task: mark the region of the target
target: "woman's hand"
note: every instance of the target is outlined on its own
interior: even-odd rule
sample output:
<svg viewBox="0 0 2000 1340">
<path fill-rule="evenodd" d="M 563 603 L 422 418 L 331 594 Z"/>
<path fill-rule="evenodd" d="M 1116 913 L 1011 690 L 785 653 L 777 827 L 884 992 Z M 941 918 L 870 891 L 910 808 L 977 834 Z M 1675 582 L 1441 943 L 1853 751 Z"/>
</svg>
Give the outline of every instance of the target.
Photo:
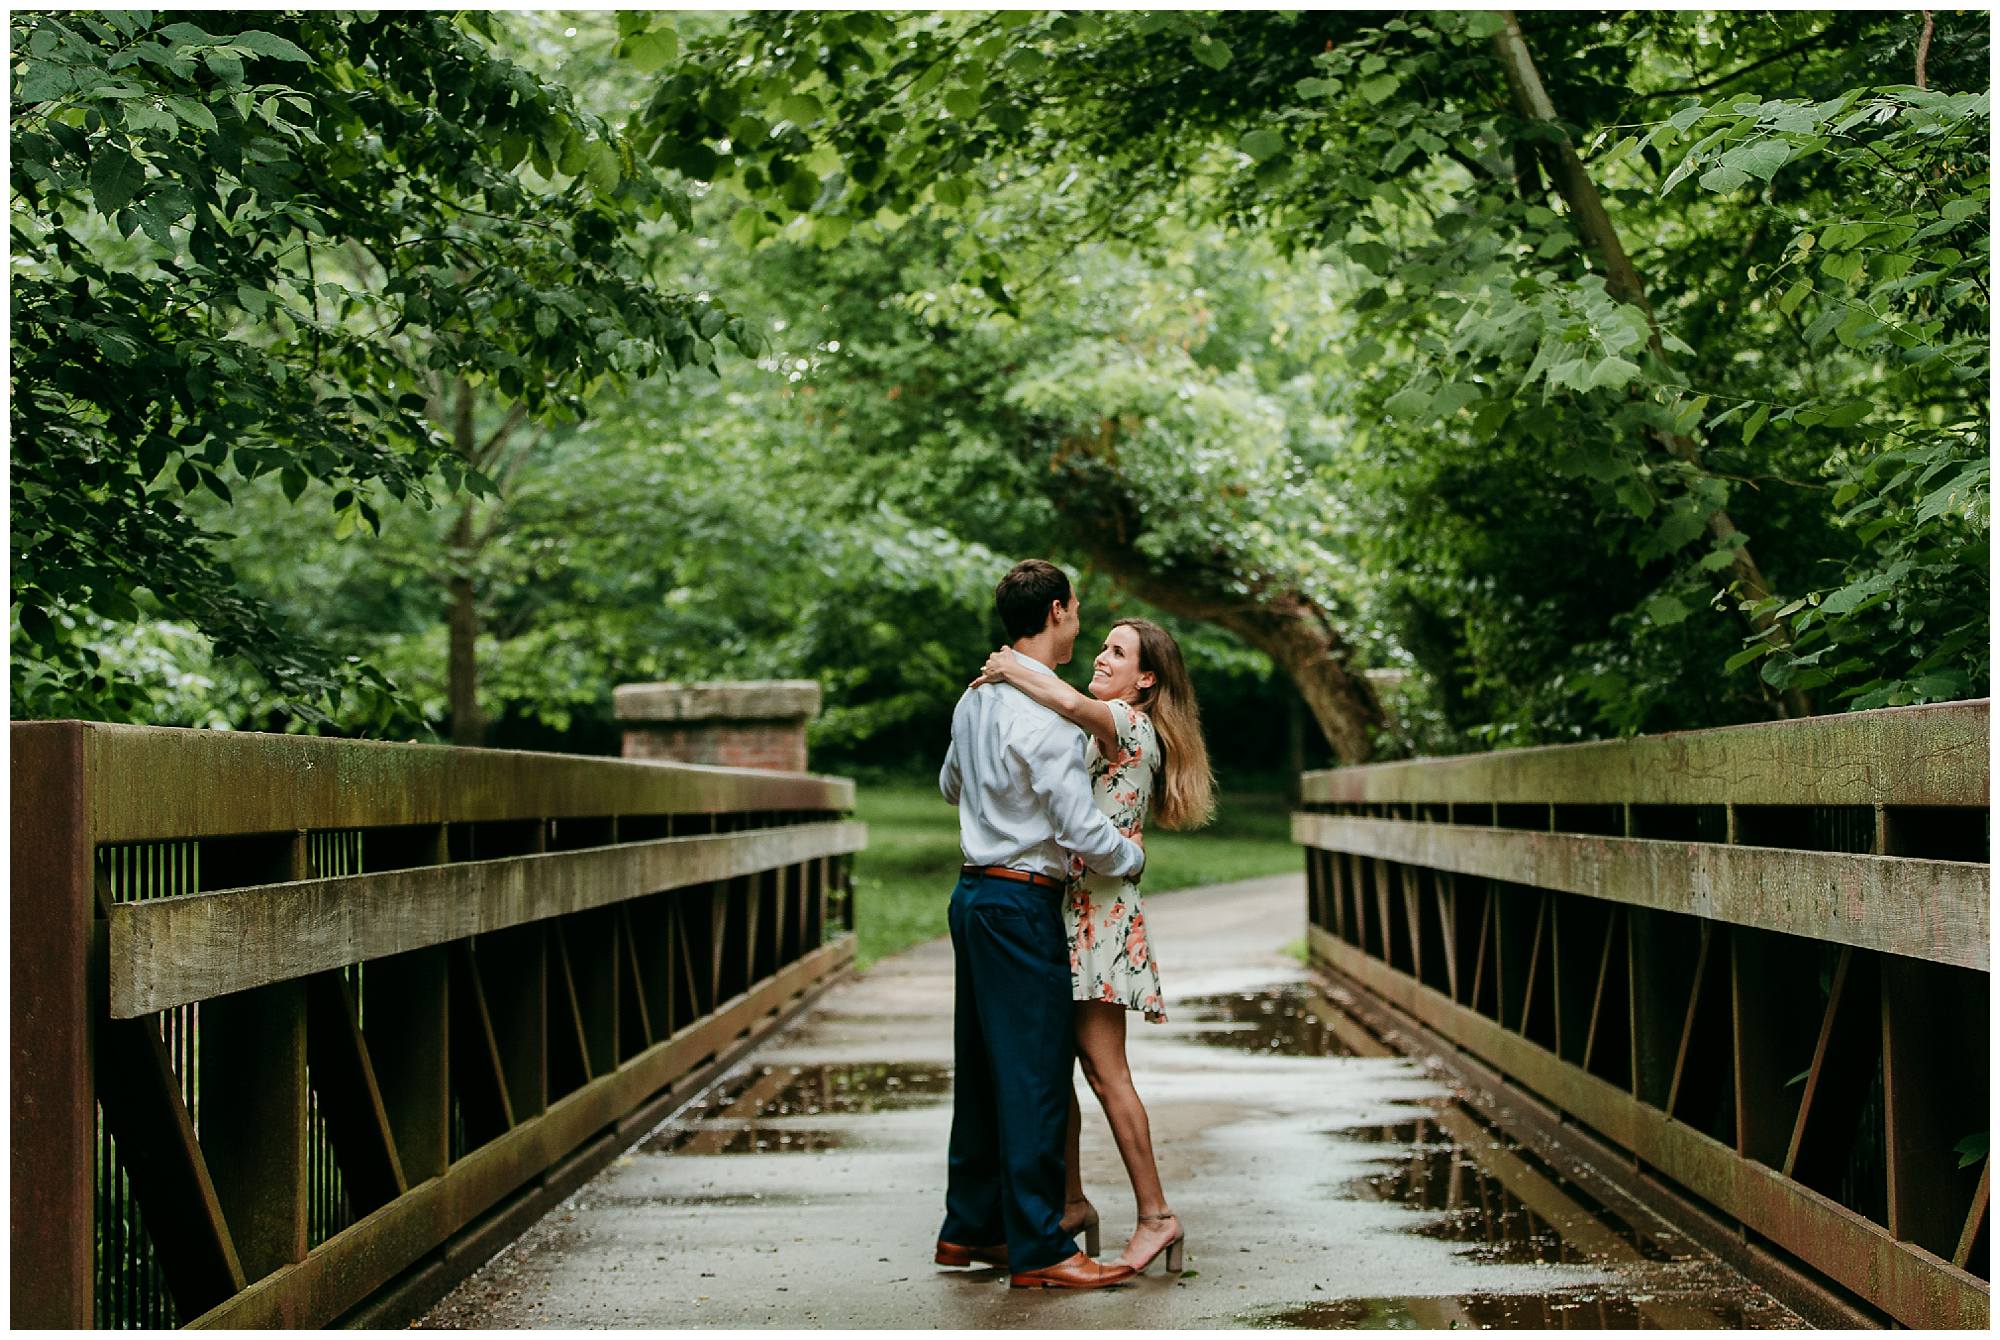
<svg viewBox="0 0 2000 1340">
<path fill-rule="evenodd" d="M 1008 682 L 1011 676 L 1021 674 L 1024 670 L 1008 648 L 1003 647 L 990 654 L 980 674 L 971 681 L 969 687 L 993 683 Z"/>
</svg>

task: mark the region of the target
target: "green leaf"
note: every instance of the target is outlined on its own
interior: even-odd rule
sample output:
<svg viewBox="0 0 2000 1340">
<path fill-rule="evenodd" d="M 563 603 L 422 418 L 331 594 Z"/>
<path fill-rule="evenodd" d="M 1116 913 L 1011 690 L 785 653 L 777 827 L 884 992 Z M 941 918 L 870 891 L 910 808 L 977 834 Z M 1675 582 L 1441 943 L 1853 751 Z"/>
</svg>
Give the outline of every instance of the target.
<svg viewBox="0 0 2000 1340">
<path fill-rule="evenodd" d="M 297 463 L 288 463 L 281 472 L 280 479 L 281 487 L 287 500 L 295 503 L 308 484 L 308 475 Z"/>
<path fill-rule="evenodd" d="M 818 98 L 810 94 L 795 94 L 783 99 L 778 106 L 781 117 L 802 125 L 819 120 L 825 115 L 824 106 Z"/>
<path fill-rule="evenodd" d="M 69 71 L 53 63 L 31 60 L 26 63 L 23 75 L 14 87 L 14 97 L 26 106 L 64 97 L 76 89 L 76 81 Z"/>
<path fill-rule="evenodd" d="M 1733 167 L 1752 176 L 1769 181 L 1791 156 L 1791 147 L 1781 140 L 1765 139 L 1743 146 L 1726 154 L 1723 161 Z"/>
<path fill-rule="evenodd" d="M 1638 365 L 1615 355 L 1606 358 L 1597 364 L 1591 371 L 1584 389 L 1621 388 L 1640 375 L 1641 370 Z"/>
<path fill-rule="evenodd" d="M 620 46 L 620 53 L 643 73 L 655 73 L 671 63 L 679 53 L 677 33 L 671 27 L 648 30 L 628 37 Z"/>
<path fill-rule="evenodd" d="M 1726 193 L 1736 190 L 1749 180 L 1748 174 L 1736 168 L 1721 164 L 1717 164 L 1699 177 L 1699 184 L 1705 189 L 1718 193 Z"/>
<path fill-rule="evenodd" d="M 230 44 L 269 58 L 296 63 L 311 64 L 311 57 L 302 49 L 288 40 L 263 30 L 249 30 L 230 37 Z"/>
<path fill-rule="evenodd" d="M 1299 80 L 1295 85 L 1296 94 L 1303 98 L 1333 97 L 1340 92 L 1342 85 L 1336 80 L 1319 77 L 1309 77 Z"/>
<path fill-rule="evenodd" d="M 1659 595 L 1648 602 L 1645 608 L 1649 619 L 1658 626 L 1671 627 L 1684 621 L 1692 611 L 1681 600 L 1671 595 Z"/>
<path fill-rule="evenodd" d="M 1394 255 L 1385 244 L 1374 241 L 1344 243 L 1342 248 L 1349 257 L 1377 275 L 1388 275 L 1394 262 Z"/>
<path fill-rule="evenodd" d="M 1260 163 L 1284 152 L 1287 146 L 1284 136 L 1275 130 L 1266 128 L 1253 131 L 1243 137 L 1238 147 Z"/>
<path fill-rule="evenodd" d="M 1713 550 L 1702 558 L 1697 565 L 1702 571 L 1717 572 L 1731 566 L 1734 561 L 1734 549 L 1723 547 Z"/>
<path fill-rule="evenodd" d="M 592 140 L 586 150 L 586 174 L 593 188 L 600 193 L 609 193 L 616 189 L 622 176 L 622 167 L 617 150 L 610 144 L 602 140 Z"/>
<path fill-rule="evenodd" d="M 1821 602 L 1820 608 L 1827 616 L 1836 617 L 1853 613 L 1884 596 L 1892 586 L 1892 580 L 1887 573 L 1877 573 L 1837 589 Z"/>
<path fill-rule="evenodd" d="M 204 61 L 212 73 L 227 86 L 233 87 L 244 82 L 244 66 L 241 60 L 233 56 L 226 55 L 219 51 L 211 51 L 204 54 Z"/>
<path fill-rule="evenodd" d="M 1772 407 L 1768 404 L 1759 404 L 1745 423 L 1743 430 L 1743 442 L 1746 447 L 1752 443 L 1770 418 Z"/>
<path fill-rule="evenodd" d="M 829 249 L 839 244 L 850 234 L 853 224 L 852 218 L 845 215 L 821 215 L 813 219 L 812 228 L 813 242 L 822 249 Z"/>
<path fill-rule="evenodd" d="M 1384 73 L 1364 80 L 1359 84 L 1359 91 L 1370 104 L 1379 104 L 1395 93 L 1400 86 L 1400 80 L 1396 75 Z"/>
<path fill-rule="evenodd" d="M 732 217 L 729 227 L 732 237 L 747 250 L 754 247 L 766 231 L 761 211 L 753 206 L 743 206 Z"/>
<path fill-rule="evenodd" d="M 1432 402 L 1432 393 L 1419 385 L 1413 384 L 1399 391 L 1385 402 L 1384 407 L 1389 413 L 1403 419 L 1416 419 L 1427 415 Z"/>
<path fill-rule="evenodd" d="M 1450 416 L 1481 398 L 1483 391 L 1477 384 L 1460 382 L 1445 384 L 1431 399 L 1428 408 L 1430 414 L 1441 418 Z"/>
<path fill-rule="evenodd" d="M 1725 672 L 1732 672 L 1759 658 L 1770 654 L 1776 650 L 1776 645 L 1767 641 L 1760 641 L 1727 658 L 1723 667 Z"/>
<path fill-rule="evenodd" d="M 1985 461 L 1976 461 L 1966 466 L 1946 484 L 1933 491 L 1919 503 L 1914 520 L 1919 523 L 1930 520 L 1949 510 L 1963 509 L 1970 502 L 1975 491 L 1989 476 L 1990 468 Z"/>
<path fill-rule="evenodd" d="M 1213 70 L 1220 71 L 1229 65 L 1233 57 L 1231 50 L 1225 43 L 1202 32 L 1191 39 L 1192 53 L 1199 62 Z"/>
<path fill-rule="evenodd" d="M 1478 10 L 1465 15 L 1465 32 L 1469 37 L 1479 40 L 1490 39 L 1504 28 L 1504 21 L 1498 14 L 1491 11 Z"/>
<path fill-rule="evenodd" d="M 90 177 L 93 200 L 99 212 L 109 218 L 131 201 L 145 181 L 144 167 L 137 158 L 105 141 L 98 145 L 91 162 Z"/>
<path fill-rule="evenodd" d="M 971 119 L 978 114 L 981 103 L 980 95 L 973 90 L 961 87 L 954 87 L 946 92 L 944 99 L 945 106 L 953 115 L 961 119 Z"/>
</svg>

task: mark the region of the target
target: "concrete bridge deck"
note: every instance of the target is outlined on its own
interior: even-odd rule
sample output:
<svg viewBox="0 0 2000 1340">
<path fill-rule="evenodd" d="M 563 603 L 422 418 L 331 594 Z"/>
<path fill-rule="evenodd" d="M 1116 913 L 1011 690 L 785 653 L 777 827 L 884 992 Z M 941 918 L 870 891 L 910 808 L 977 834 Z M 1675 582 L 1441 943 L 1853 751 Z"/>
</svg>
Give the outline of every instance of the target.
<svg viewBox="0 0 2000 1340">
<path fill-rule="evenodd" d="M 941 1210 L 950 1095 L 952 960 L 943 941 L 912 949 L 833 989 L 795 1024 L 697 1098 L 433 1308 L 418 1324 L 433 1327 L 1472 1327 L 1800 1327 L 1798 1315 L 1666 1225 L 1639 1214 L 1624 1222 L 1478 1118 L 1437 1070 L 1380 1051 L 1283 950 L 1304 933 L 1302 880 L 1286 876 L 1157 897 L 1148 908 L 1173 1018 L 1165 1026 L 1132 1025 L 1131 1062 L 1151 1118 L 1168 1196 L 1188 1227 L 1188 1271 L 1085 1296 L 1009 1290 L 1000 1270 L 944 1271 L 929 1262 Z M 1129 1191 L 1101 1115 L 1085 1094 L 1085 1178 L 1104 1217 L 1103 1257 L 1114 1256 L 1133 1218 Z"/>
</svg>

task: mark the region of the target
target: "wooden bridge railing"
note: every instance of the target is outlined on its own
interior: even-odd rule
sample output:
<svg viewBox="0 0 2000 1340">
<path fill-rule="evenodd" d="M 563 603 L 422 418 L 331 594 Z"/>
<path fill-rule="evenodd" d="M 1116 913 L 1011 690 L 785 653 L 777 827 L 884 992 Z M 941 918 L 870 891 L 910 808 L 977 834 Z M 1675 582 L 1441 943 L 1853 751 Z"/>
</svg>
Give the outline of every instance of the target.
<svg viewBox="0 0 2000 1340">
<path fill-rule="evenodd" d="M 1312 955 L 1773 1245 L 1908 1326 L 1986 1326 L 1988 1314 L 1990 892 L 1988 702 L 1976 701 L 1579 745 L 1394 763 L 1306 774 L 1293 835 L 1307 850 Z"/>
<path fill-rule="evenodd" d="M 435 1294 L 657 1121 L 695 1085 L 853 959 L 849 858 L 865 841 L 846 779 L 595 758 L 59 722 L 12 726 L 11 1322 L 16 1326 L 327 1325 L 394 1291 Z"/>
</svg>

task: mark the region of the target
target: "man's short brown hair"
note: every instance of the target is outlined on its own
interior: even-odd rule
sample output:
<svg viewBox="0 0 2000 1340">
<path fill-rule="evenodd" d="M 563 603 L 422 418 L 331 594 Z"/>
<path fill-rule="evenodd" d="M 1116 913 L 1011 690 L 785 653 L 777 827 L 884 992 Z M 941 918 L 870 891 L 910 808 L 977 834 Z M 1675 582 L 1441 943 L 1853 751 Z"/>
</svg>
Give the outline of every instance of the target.
<svg viewBox="0 0 2000 1340">
<path fill-rule="evenodd" d="M 1052 603 L 1068 603 L 1071 597 L 1071 584 L 1065 573 L 1052 563 L 1037 558 L 1018 562 L 998 583 L 995 594 L 995 607 L 1010 642 L 1036 636 L 1046 628 Z"/>
</svg>

